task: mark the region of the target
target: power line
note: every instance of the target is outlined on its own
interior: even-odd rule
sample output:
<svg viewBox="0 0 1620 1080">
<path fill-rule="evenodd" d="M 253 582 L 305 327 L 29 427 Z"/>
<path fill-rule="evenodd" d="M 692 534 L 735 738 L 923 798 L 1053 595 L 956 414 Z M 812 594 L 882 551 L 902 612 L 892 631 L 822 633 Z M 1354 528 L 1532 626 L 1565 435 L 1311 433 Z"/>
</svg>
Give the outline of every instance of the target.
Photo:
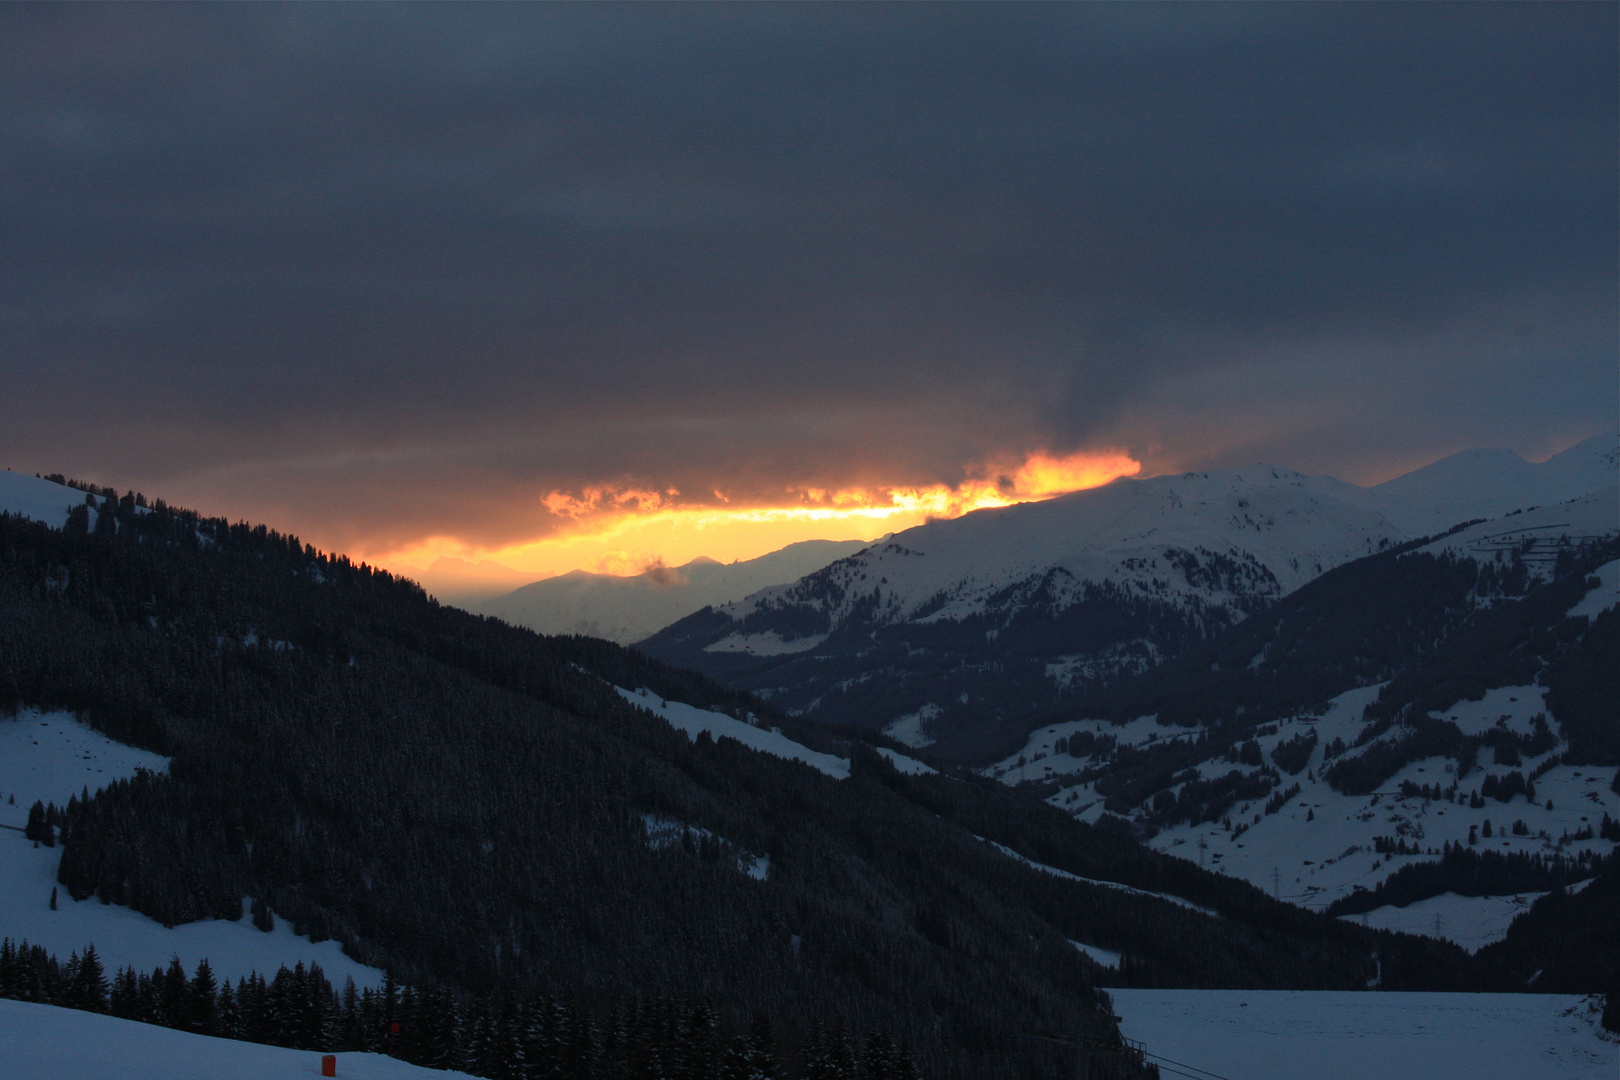
<svg viewBox="0 0 1620 1080">
<path fill-rule="evenodd" d="M 1199 1076 L 1194 1076 L 1192 1080 L 1199 1080 L 1203 1077 L 1209 1077 L 1215 1080 L 1231 1080 L 1233 1079 L 1186 1063 L 1177 1061 L 1143 1050 L 1142 1052 L 1145 1056 L 1185 1068 L 1193 1070 Z M 1182 1073 L 1180 1075 L 1191 1076 L 1194 1074 Z M 1173 1069 L 1168 1071 L 1178 1071 Z"/>
</svg>

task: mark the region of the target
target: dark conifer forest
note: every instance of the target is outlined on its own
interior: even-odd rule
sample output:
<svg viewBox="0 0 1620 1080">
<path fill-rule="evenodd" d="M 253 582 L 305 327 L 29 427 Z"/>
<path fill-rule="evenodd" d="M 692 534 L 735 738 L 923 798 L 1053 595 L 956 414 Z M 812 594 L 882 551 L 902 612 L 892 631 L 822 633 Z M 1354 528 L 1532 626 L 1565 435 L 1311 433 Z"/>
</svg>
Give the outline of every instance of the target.
<svg viewBox="0 0 1620 1080">
<path fill-rule="evenodd" d="M 173 758 L 166 774 L 141 774 L 43 816 L 64 849 L 59 879 L 72 898 L 125 904 L 167 924 L 241 916 L 245 896 L 260 919 L 273 912 L 412 988 L 393 1005 L 340 998 L 326 1021 L 345 1045 L 373 1045 L 377 1010 L 416 1009 L 416 1032 L 456 1017 L 458 1061 L 488 1076 L 540 1075 L 482 1062 L 489 1031 L 580 1031 L 589 1015 L 595 1055 L 625 1052 L 632 1022 L 668 1035 L 696 1027 L 738 1044 L 792 1063 L 787 1075 L 813 1076 L 805 1054 L 876 1055 L 934 1078 L 1150 1075 L 1124 1052 L 1102 985 L 1359 989 L 1381 973 L 1384 989 L 1473 989 L 1486 977 L 1465 952 L 1445 942 L 1368 930 L 1272 900 L 1258 889 L 1142 847 L 1123 825 L 1088 826 L 1019 792 L 965 772 L 904 776 L 852 732 L 798 725 L 754 699 L 598 639 L 549 638 L 437 604 L 416 585 L 261 527 L 228 523 L 129 496 L 76 510 L 63 530 L 0 514 L 0 706 L 70 710 L 111 737 Z M 846 780 L 707 736 L 693 740 L 616 693 L 617 685 L 755 720 L 852 762 Z M 1220 914 L 1063 878 L 1007 857 L 986 840 L 1069 874 L 1172 894 Z M 172 974 L 114 978 L 108 1008 L 157 993 Z M 256 1038 L 243 997 L 273 992 L 275 980 L 234 988 L 232 1034 Z M 1073 947 L 1075 940 L 1124 954 L 1119 970 L 1101 968 Z M 683 843 L 650 844 L 647 819 L 678 823 Z M 743 871 L 743 857 L 769 861 L 764 881 Z M 426 1047 L 413 1060 L 448 1063 Z"/>
</svg>

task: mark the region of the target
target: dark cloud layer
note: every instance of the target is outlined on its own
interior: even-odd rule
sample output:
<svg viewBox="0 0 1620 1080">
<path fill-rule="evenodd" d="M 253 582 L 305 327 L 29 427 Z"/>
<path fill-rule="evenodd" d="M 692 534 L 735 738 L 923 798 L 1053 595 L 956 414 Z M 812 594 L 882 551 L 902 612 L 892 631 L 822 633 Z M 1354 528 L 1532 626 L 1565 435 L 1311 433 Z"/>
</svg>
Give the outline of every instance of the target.
<svg viewBox="0 0 1620 1080">
<path fill-rule="evenodd" d="M 434 530 L 494 542 L 544 529 L 538 493 L 619 479 L 768 493 L 790 483 L 949 482 L 969 463 L 1004 452 L 1122 444 L 1157 465 L 1228 464 L 1257 458 L 1366 480 L 1464 445 L 1507 445 L 1535 454 L 1616 424 L 1617 28 L 1616 5 L 1096 5 L 1047 6 L 69 5 L 0 9 L 0 464 L 160 489 L 347 544 L 383 545 Z"/>
</svg>

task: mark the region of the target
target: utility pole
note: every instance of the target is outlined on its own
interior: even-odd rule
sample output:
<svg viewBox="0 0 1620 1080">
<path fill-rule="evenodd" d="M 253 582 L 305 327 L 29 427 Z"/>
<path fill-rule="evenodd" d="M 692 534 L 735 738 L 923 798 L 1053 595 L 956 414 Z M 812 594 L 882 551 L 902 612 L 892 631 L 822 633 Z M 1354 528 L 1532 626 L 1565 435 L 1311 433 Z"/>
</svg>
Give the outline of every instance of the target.
<svg viewBox="0 0 1620 1080">
<path fill-rule="evenodd" d="M 1438 939 L 1442 937 L 1442 930 L 1443 922 L 1441 913 L 1436 912 L 1434 916 L 1434 937 Z"/>
<path fill-rule="evenodd" d="M 1274 898 L 1280 900 L 1280 882 L 1279 869 L 1275 865 L 1273 870 Z"/>
</svg>

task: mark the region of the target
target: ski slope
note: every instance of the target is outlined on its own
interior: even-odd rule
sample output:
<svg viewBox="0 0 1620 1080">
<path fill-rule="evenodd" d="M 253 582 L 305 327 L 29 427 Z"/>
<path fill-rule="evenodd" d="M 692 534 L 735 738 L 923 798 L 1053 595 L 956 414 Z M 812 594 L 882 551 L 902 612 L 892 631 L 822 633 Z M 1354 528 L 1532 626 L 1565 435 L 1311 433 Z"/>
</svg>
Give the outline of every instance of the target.
<svg viewBox="0 0 1620 1080">
<path fill-rule="evenodd" d="M 321 1054 L 198 1035 L 88 1012 L 0 999 L 0 1074 L 11 1080 L 286 1080 L 321 1075 Z M 453 1080 L 469 1076 L 461 1072 L 424 1069 L 380 1054 L 346 1053 L 337 1056 L 336 1077 L 345 1080 Z"/>
<path fill-rule="evenodd" d="M 0 882 L 0 936 L 41 946 L 62 960 L 93 942 L 109 974 L 123 965 L 150 971 L 177 957 L 189 973 L 205 957 L 218 978 L 235 980 L 253 970 L 271 976 L 282 965 L 319 963 L 336 988 L 352 977 L 358 986 L 380 986 L 384 975 L 345 956 L 336 940 L 314 943 L 293 933 L 290 923 L 277 918 L 272 932 L 260 932 L 248 920 L 204 920 L 169 928 L 129 908 L 92 898 L 77 903 L 56 883 L 61 848 L 37 846 L 22 835 L 29 808 L 36 799 L 64 806 L 70 796 L 96 791 L 113 780 L 133 775 L 137 770 L 164 772 L 169 762 L 161 756 L 119 744 L 67 714 L 25 709 L 15 718 L 0 718 L 0 826 Z M 57 894 L 56 910 L 49 905 L 53 889 Z"/>
<path fill-rule="evenodd" d="M 1235 1080 L 1607 1080 L 1620 1073 L 1620 1045 L 1597 1025 L 1600 1002 L 1568 995 L 1110 989 L 1125 1037 L 1142 1042 L 1165 1076 L 1189 1076 L 1204 1080 L 1210 1074 Z"/>
</svg>

